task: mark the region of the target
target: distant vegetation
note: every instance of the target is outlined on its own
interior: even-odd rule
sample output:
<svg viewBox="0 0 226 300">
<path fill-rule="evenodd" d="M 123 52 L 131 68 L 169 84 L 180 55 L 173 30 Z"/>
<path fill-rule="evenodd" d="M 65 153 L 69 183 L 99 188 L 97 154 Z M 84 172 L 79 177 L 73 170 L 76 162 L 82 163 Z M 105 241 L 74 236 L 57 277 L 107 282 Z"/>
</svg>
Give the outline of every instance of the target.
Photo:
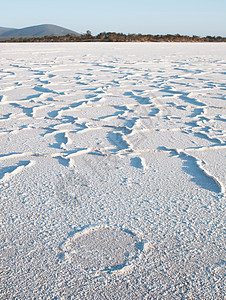
<svg viewBox="0 0 226 300">
<path fill-rule="evenodd" d="M 90 31 L 87 31 L 86 34 L 79 35 L 72 34 L 68 34 L 64 36 L 46 36 L 42 37 L 22 38 L 17 38 L 19 39 L 12 38 L 3 42 L 226 42 L 226 38 L 218 36 L 217 37 L 213 36 L 200 37 L 195 35 L 191 36 L 182 35 L 178 34 L 174 35 L 169 34 L 165 35 L 156 35 L 146 34 L 148 35 L 140 34 L 129 34 L 127 35 L 122 33 L 108 32 L 102 32 L 95 36 L 92 35 Z"/>
</svg>

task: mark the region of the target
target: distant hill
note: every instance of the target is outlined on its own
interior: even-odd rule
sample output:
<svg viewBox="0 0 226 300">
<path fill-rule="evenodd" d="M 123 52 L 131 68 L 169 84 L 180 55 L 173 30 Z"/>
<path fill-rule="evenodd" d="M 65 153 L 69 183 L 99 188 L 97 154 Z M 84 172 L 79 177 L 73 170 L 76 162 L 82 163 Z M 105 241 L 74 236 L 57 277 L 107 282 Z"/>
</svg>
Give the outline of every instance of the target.
<svg viewBox="0 0 226 300">
<path fill-rule="evenodd" d="M 8 28 L 0 27 L 0 40 L 4 40 L 12 38 L 18 39 L 16 38 L 30 38 L 34 37 L 55 36 L 64 36 L 68 34 L 73 34 L 79 36 L 79 34 L 69 29 L 64 28 L 59 26 L 48 24 L 42 24 L 44 25 L 40 25 L 23 28 L 22 29 Z"/>
<path fill-rule="evenodd" d="M 0 36 L 3 34 L 12 30 L 15 30 L 15 28 L 12 28 L 0 27 Z"/>
</svg>

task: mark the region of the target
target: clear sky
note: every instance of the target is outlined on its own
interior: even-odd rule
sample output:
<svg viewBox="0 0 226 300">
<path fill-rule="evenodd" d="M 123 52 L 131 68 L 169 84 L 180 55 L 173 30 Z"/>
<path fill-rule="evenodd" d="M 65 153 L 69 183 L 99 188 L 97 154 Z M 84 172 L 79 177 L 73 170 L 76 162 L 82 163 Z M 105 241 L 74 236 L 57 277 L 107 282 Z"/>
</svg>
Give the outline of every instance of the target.
<svg viewBox="0 0 226 300">
<path fill-rule="evenodd" d="M 80 0 L 0 0 L 0 8 L 1 14 L 0 27 L 9 27 L 20 28 L 42 24 L 54 24 L 82 33 L 90 29 L 93 35 L 105 31 L 111 31 L 127 33 L 174 34 L 178 33 L 181 34 L 205 36 L 207 35 L 226 36 L 226 0 Z"/>
</svg>

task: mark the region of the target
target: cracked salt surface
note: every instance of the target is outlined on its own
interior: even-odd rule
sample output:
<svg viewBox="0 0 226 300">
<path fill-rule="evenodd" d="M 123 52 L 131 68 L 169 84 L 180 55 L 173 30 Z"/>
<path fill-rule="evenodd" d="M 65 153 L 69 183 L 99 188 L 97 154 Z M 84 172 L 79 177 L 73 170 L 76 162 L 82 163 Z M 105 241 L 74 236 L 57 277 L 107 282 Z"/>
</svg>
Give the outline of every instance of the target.
<svg viewBox="0 0 226 300">
<path fill-rule="evenodd" d="M 225 44 L 113 44 L 55 44 L 1 44 L 0 97 L 0 193 L 1 197 L 0 208 L 1 240 L 0 295 L 2 299 L 64 298 L 81 299 L 224 299 L 225 256 L 223 228 L 225 204 L 225 135 L 225 72 L 221 72 L 225 64 Z"/>
</svg>

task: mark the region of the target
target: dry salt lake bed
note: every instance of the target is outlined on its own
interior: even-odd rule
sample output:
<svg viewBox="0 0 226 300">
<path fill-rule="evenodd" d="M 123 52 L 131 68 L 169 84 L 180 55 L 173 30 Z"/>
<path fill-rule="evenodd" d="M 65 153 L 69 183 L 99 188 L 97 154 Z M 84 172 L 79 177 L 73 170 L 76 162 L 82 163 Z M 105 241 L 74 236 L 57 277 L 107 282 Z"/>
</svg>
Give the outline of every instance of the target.
<svg viewBox="0 0 226 300">
<path fill-rule="evenodd" d="M 226 129 L 226 44 L 114 43 L 90 43 L 28 44 L 0 44 L 0 205 L 1 223 L 0 299 L 225 299 L 225 256 L 224 229 Z"/>
</svg>

